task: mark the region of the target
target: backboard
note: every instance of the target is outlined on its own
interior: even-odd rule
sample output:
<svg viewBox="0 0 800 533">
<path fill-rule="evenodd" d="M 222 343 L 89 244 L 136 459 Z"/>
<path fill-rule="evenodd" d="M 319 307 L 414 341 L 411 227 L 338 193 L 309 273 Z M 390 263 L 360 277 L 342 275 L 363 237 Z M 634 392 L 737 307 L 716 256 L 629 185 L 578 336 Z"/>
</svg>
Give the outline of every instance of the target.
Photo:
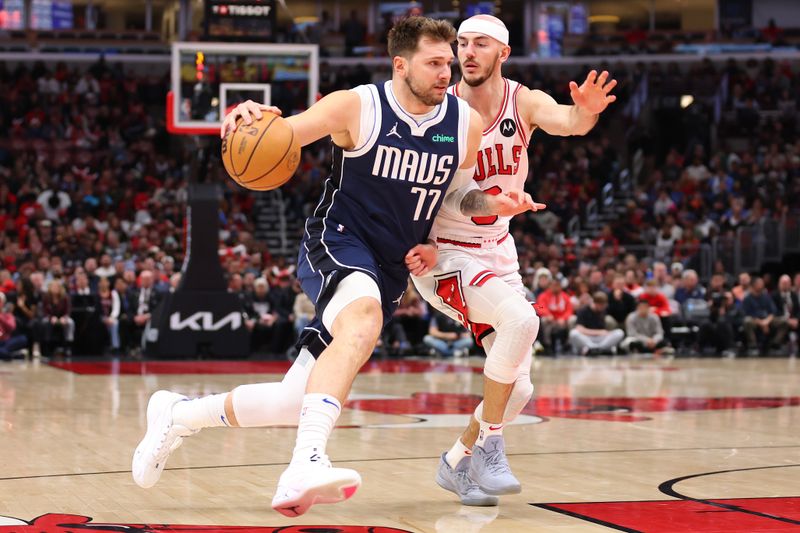
<svg viewBox="0 0 800 533">
<path fill-rule="evenodd" d="M 171 67 L 171 90 L 167 97 L 167 131 L 177 134 L 211 135 L 217 133 L 228 110 L 242 101 L 250 99 L 279 107 L 286 117 L 306 109 L 316 101 L 318 93 L 318 46 L 304 44 L 256 44 L 201 42 L 177 42 L 172 44 Z"/>
</svg>

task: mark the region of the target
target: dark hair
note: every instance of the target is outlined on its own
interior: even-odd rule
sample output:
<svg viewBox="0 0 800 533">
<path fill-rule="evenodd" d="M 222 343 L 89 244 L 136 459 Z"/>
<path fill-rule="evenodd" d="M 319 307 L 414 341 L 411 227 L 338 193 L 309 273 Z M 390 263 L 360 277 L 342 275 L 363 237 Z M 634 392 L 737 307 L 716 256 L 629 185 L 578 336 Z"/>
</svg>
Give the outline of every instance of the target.
<svg viewBox="0 0 800 533">
<path fill-rule="evenodd" d="M 608 303 L 608 297 L 606 293 L 602 291 L 598 291 L 593 294 L 593 299 L 594 303 L 599 304 L 604 303 Z"/>
<path fill-rule="evenodd" d="M 416 52 L 420 39 L 426 37 L 438 42 L 452 43 L 456 37 L 456 30 L 449 21 L 439 20 L 418 16 L 411 16 L 400 21 L 388 32 L 388 52 L 390 57 L 401 56 L 407 57 Z"/>
</svg>

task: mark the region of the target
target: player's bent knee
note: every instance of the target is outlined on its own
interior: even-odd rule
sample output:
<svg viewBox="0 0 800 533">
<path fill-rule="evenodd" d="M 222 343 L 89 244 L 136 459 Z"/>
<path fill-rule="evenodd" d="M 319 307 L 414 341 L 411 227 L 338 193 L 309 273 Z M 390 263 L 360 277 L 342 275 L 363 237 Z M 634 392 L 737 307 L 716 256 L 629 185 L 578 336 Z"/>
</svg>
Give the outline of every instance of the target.
<svg viewBox="0 0 800 533">
<path fill-rule="evenodd" d="M 497 337 L 491 351 L 487 354 L 486 373 L 491 379 L 503 383 L 511 383 L 518 377 L 519 366 L 530 353 L 531 348 L 539 332 L 540 320 L 530 304 L 520 298 L 510 298 L 499 305 L 495 314 L 497 318 L 495 328 L 497 332 Z"/>
<path fill-rule="evenodd" d="M 371 353 L 379 337 L 383 323 L 382 306 L 372 298 L 361 298 L 350 303 L 339 315 L 334 322 L 332 332 L 334 339 L 347 342 L 353 345 L 358 352 Z"/>
<path fill-rule="evenodd" d="M 540 319 L 533 308 L 528 302 L 521 298 L 510 298 L 498 305 L 495 314 L 495 329 L 500 333 L 507 331 L 513 332 L 517 335 L 529 339 L 532 345 L 538 333 L 540 325 Z"/>
<path fill-rule="evenodd" d="M 491 357 L 487 357 L 484 367 L 484 375 L 495 382 L 505 384 L 510 384 L 514 383 L 517 373 L 517 364 L 515 364 L 508 358 L 499 356 Z"/>
</svg>

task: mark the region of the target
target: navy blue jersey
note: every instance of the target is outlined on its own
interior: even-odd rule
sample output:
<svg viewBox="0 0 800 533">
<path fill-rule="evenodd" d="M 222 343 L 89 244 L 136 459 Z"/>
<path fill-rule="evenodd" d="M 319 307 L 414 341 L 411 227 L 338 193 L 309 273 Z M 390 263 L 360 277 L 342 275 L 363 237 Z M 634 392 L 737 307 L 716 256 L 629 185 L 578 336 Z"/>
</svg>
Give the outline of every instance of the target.
<svg viewBox="0 0 800 533">
<path fill-rule="evenodd" d="M 306 242 L 320 241 L 324 246 L 309 249 L 308 259 L 311 267 L 330 259 L 330 250 L 324 245 L 326 237 L 333 240 L 333 233 L 354 236 L 364 243 L 373 254 L 378 267 L 397 275 L 407 276 L 404 261 L 405 254 L 414 246 L 426 241 L 434 218 L 443 201 L 449 184 L 464 158 L 468 131 L 469 109 L 466 103 L 448 94 L 431 116 L 419 122 L 403 110 L 394 98 L 390 81 L 382 85 L 367 85 L 355 89 L 362 97 L 361 143 L 351 151 L 334 145 L 331 175 L 326 182 L 321 200 L 306 224 Z"/>
</svg>

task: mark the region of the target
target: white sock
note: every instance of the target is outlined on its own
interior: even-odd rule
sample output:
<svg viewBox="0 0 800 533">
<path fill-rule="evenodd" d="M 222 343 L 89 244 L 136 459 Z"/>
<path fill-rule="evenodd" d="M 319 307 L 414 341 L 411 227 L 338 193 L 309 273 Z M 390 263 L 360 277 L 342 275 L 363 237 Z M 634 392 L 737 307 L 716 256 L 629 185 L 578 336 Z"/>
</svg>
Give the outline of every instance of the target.
<svg viewBox="0 0 800 533">
<path fill-rule="evenodd" d="M 194 430 L 210 427 L 230 426 L 225 413 L 225 400 L 228 394 L 227 392 L 222 394 L 217 394 L 191 400 L 186 400 L 178 402 L 174 405 L 172 411 L 174 424 L 179 424 Z"/>
<path fill-rule="evenodd" d="M 475 444 L 479 446 L 483 447 L 487 438 L 494 435 L 502 435 L 503 423 L 492 423 L 486 422 L 481 419 L 477 419 L 480 425 L 480 429 L 478 438 Z"/>
<path fill-rule="evenodd" d="M 299 419 L 307 382 L 315 360 L 304 347 L 284 378 L 281 382 L 250 384 L 237 387 L 232 391 L 232 404 L 237 423 L 241 427 L 264 427 L 280 425 L 296 426 Z"/>
<path fill-rule="evenodd" d="M 296 464 L 300 463 L 306 464 L 308 460 L 325 455 L 328 438 L 341 412 L 341 406 L 338 400 L 329 394 L 321 393 L 307 393 L 303 399 L 296 442 L 291 463 Z"/>
<path fill-rule="evenodd" d="M 472 453 L 470 448 L 469 448 L 462 442 L 460 436 L 451 449 L 447 453 L 445 456 L 445 460 L 451 468 L 455 469 L 459 462 L 465 457 L 471 456 Z"/>
</svg>

